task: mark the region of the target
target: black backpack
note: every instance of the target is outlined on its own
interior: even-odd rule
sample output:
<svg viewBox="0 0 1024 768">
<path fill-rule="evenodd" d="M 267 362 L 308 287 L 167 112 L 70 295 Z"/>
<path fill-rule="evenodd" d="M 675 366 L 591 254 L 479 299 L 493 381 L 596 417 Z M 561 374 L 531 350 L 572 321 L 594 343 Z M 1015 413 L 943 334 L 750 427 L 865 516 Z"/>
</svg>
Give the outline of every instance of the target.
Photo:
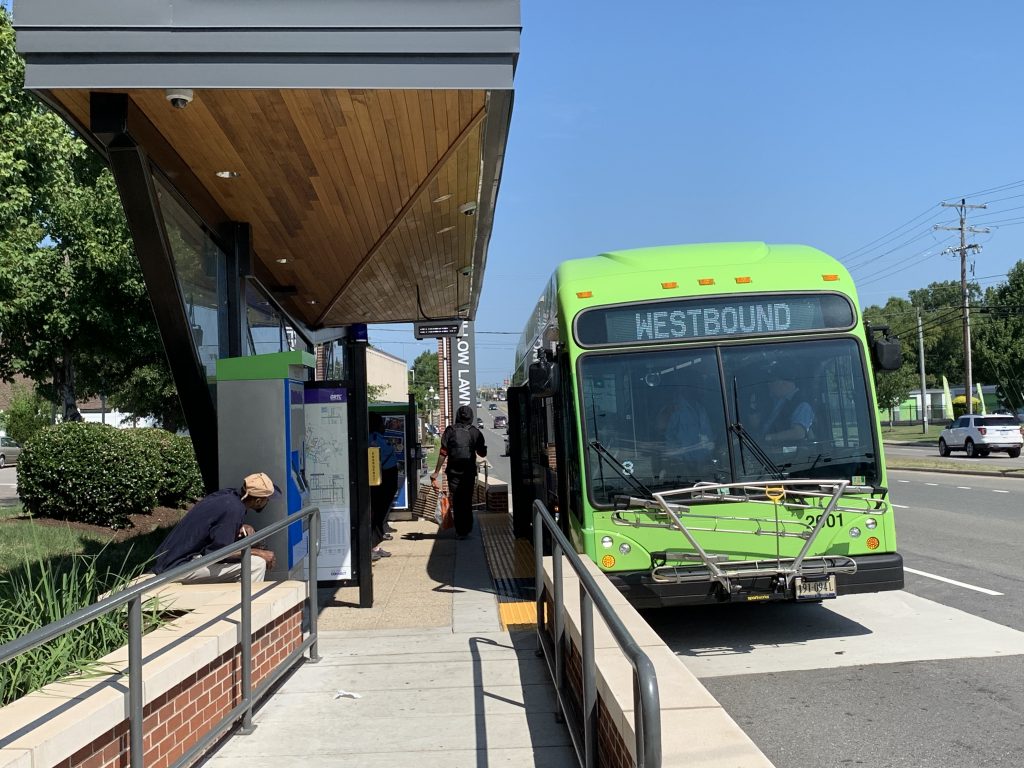
<svg viewBox="0 0 1024 768">
<path fill-rule="evenodd" d="M 476 440 L 475 430 L 471 425 L 461 424 L 455 424 L 450 438 L 447 445 L 448 460 L 461 463 L 469 461 L 474 461 Z"/>
</svg>

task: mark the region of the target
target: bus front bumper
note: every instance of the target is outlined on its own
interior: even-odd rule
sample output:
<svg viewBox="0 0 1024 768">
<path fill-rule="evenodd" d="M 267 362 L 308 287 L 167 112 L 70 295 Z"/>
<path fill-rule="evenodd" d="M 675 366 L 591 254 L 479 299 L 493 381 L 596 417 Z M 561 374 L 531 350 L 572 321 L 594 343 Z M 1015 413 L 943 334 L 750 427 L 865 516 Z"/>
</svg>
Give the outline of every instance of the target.
<svg viewBox="0 0 1024 768">
<path fill-rule="evenodd" d="M 725 593 L 709 574 L 707 580 L 674 583 L 654 582 L 649 571 L 607 572 L 607 576 L 635 608 L 651 608 L 696 605 L 726 602 L 750 602 L 791 601 L 795 599 L 791 589 L 787 592 L 777 588 L 777 580 L 769 575 L 733 579 L 733 594 Z M 857 573 L 836 575 L 836 596 L 902 589 L 904 585 L 903 560 L 899 553 L 852 556 L 857 565 Z"/>
</svg>

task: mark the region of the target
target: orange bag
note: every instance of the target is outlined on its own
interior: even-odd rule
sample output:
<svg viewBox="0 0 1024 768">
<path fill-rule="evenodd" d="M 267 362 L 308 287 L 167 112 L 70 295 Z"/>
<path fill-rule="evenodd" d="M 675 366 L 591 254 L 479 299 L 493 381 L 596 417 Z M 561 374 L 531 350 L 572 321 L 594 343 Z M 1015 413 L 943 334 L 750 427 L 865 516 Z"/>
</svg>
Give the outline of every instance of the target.
<svg viewBox="0 0 1024 768">
<path fill-rule="evenodd" d="M 454 527 L 454 516 L 451 508 L 449 496 L 446 492 L 439 493 L 438 506 L 439 510 L 438 521 L 441 530 L 447 530 Z"/>
</svg>

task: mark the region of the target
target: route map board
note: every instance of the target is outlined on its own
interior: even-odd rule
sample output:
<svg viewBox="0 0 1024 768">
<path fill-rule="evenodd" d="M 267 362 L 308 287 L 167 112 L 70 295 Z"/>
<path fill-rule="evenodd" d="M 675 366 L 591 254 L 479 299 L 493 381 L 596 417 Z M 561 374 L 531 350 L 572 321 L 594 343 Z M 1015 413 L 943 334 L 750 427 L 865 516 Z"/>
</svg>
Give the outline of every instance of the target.
<svg viewBox="0 0 1024 768">
<path fill-rule="evenodd" d="M 351 524 L 348 407 L 347 389 L 343 387 L 317 387 L 307 389 L 305 401 L 305 434 L 307 475 L 311 504 L 319 505 L 321 518 L 321 544 L 317 565 L 317 581 L 339 581 L 353 579 L 352 556 L 352 528 Z"/>
</svg>

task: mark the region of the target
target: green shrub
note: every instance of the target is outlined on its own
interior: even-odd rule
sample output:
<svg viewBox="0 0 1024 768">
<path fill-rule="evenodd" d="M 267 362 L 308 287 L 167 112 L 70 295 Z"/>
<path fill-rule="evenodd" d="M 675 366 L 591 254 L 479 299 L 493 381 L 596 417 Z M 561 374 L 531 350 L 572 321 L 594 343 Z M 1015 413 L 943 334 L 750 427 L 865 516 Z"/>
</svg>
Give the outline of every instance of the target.
<svg viewBox="0 0 1024 768">
<path fill-rule="evenodd" d="M 157 502 L 157 489 L 160 485 L 161 457 L 153 442 L 134 435 L 132 430 L 120 430 L 107 425 L 79 422 L 67 422 L 42 429 L 26 444 L 19 460 L 18 491 L 26 509 L 33 515 L 120 528 L 129 525 L 129 515 L 150 512 Z"/>
<path fill-rule="evenodd" d="M 40 396 L 32 388 L 17 384 L 13 384 L 9 408 L 4 415 L 4 427 L 8 436 L 23 445 L 39 430 L 51 424 L 52 405 Z"/>
<path fill-rule="evenodd" d="M 165 430 L 156 428 L 131 430 L 135 438 L 149 443 L 159 454 L 159 481 L 156 493 L 159 505 L 180 508 L 202 496 L 204 491 L 202 479 L 191 440 L 187 437 L 174 435 Z"/>
</svg>

